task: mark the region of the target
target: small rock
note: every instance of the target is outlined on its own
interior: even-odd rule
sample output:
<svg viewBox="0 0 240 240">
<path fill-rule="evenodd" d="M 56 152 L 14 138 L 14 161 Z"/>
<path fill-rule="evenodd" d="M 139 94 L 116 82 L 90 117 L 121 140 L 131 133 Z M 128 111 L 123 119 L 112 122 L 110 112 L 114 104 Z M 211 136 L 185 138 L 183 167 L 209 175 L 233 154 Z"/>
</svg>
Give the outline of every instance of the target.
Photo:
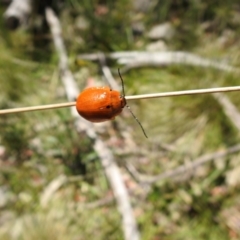
<svg viewBox="0 0 240 240">
<path fill-rule="evenodd" d="M 155 2 L 156 1 L 150 0 L 133 0 L 133 7 L 135 11 L 144 12 L 144 13 L 151 9 L 154 6 Z"/>
<path fill-rule="evenodd" d="M 6 153 L 6 148 L 4 146 L 0 145 L 0 160 L 3 159 Z"/>
<path fill-rule="evenodd" d="M 31 202 L 32 201 L 32 197 L 29 193 L 25 192 L 20 192 L 18 195 L 18 200 L 21 201 L 21 202 L 26 204 Z"/>
<path fill-rule="evenodd" d="M 232 22 L 237 25 L 240 25 L 240 17 L 239 12 L 240 11 L 236 10 L 232 13 Z"/>
<path fill-rule="evenodd" d="M 151 43 L 146 46 L 146 49 L 149 51 L 167 51 L 167 46 L 164 41 L 160 40 L 159 40 L 155 42 L 153 42 Z"/>
<path fill-rule="evenodd" d="M 230 42 L 231 43 L 232 40 L 234 39 L 235 35 L 234 31 L 227 29 L 225 30 L 224 30 L 222 34 L 217 40 L 218 45 L 221 47 L 227 46 Z"/>
<path fill-rule="evenodd" d="M 7 189 L 9 188 L 5 186 L 1 186 L 0 189 L 0 208 L 3 208 L 8 204 L 13 201 L 14 201 L 15 197 L 13 193 L 9 191 L 11 190 Z"/>
<path fill-rule="evenodd" d="M 80 30 L 87 30 L 89 27 L 89 23 L 84 17 L 80 16 L 76 18 L 75 23 L 76 28 Z"/>
<path fill-rule="evenodd" d="M 226 181 L 227 185 L 232 186 L 232 187 L 239 186 L 240 182 L 240 166 L 237 167 L 232 170 L 227 172 L 226 177 Z"/>
<path fill-rule="evenodd" d="M 145 30 L 145 27 L 143 23 L 141 22 L 134 22 L 132 25 L 132 30 L 134 35 L 142 35 Z"/>
<path fill-rule="evenodd" d="M 150 39 L 155 40 L 161 39 L 170 40 L 174 35 L 175 31 L 173 27 L 169 22 L 161 24 L 155 26 L 151 29 L 147 35 Z"/>
</svg>

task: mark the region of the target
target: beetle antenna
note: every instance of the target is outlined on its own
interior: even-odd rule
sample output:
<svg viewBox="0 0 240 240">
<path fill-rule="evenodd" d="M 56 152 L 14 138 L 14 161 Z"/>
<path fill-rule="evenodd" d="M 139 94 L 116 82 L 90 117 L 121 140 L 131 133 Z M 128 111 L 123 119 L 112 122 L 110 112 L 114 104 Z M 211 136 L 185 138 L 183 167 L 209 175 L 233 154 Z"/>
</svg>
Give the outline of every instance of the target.
<svg viewBox="0 0 240 240">
<path fill-rule="evenodd" d="M 143 133 L 147 139 L 148 137 L 141 123 L 138 119 L 133 113 L 131 109 L 127 104 L 126 106 L 131 114 L 132 114 L 133 118 L 134 118 L 141 128 L 143 132 Z M 124 82 L 120 73 L 120 69 L 118 67 L 118 71 L 122 84 L 122 89 L 123 97 L 125 97 L 125 93 Z"/>
<path fill-rule="evenodd" d="M 141 123 L 138 118 L 134 115 L 131 109 L 127 104 L 126 106 L 131 114 L 132 114 L 133 118 L 134 118 L 141 128 L 143 132 L 143 133 L 147 139 L 148 137 Z"/>
<path fill-rule="evenodd" d="M 122 85 L 122 89 L 123 97 L 125 97 L 125 93 L 124 82 L 121 75 L 120 70 L 118 67 L 118 71 L 121 81 Z"/>
</svg>

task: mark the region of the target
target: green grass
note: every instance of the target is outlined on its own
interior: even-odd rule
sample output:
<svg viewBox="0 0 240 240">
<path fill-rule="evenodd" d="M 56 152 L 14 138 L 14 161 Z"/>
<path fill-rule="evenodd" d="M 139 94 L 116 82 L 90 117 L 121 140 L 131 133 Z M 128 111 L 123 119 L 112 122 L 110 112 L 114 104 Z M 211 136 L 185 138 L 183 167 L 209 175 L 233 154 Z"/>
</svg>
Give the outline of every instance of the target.
<svg viewBox="0 0 240 240">
<path fill-rule="evenodd" d="M 82 133 L 75 133 L 74 121 L 68 108 L 56 110 L 7 115 L 0 118 L 0 146 L 5 147 L 5 154 L 0 156 L 0 184 L 5 193 L 2 198 L 0 213 L 4 220 L 0 227 L 0 239 L 7 239 L 102 239 L 123 239 L 121 220 L 114 202 L 93 208 L 88 208 L 88 204 L 112 196 L 97 155 L 93 150 L 92 142 Z M 87 52 L 134 50 L 144 49 L 148 41 L 144 35 L 136 36 L 131 32 L 131 23 L 140 19 L 148 29 L 161 22 L 169 21 L 176 27 L 176 34 L 173 40 L 168 43 L 169 49 L 187 50 L 215 60 L 223 60 L 235 66 L 239 66 L 239 49 L 238 36 L 239 28 L 234 19 L 236 1 L 221 1 L 210 3 L 206 1 L 158 1 L 145 13 L 135 13 L 128 1 L 102 1 L 69 1 L 60 15 L 64 38 L 70 58 L 70 66 L 76 77 L 78 85 L 83 89 L 88 78 L 101 79 L 98 64 L 84 62 L 84 66 L 80 67 L 73 64 L 77 54 Z M 110 147 L 121 166 L 130 161 L 142 174 L 155 175 L 189 162 L 194 161 L 197 157 L 229 147 L 239 142 L 239 134 L 212 95 L 202 95 L 135 101 L 129 101 L 129 105 L 144 127 L 149 137 L 147 141 L 136 122 L 126 109 L 101 136 Z M 227 174 L 239 165 L 238 155 L 231 155 L 220 161 L 207 164 L 192 172 L 191 177 L 179 180 L 169 179 L 152 185 L 147 195 L 141 195 L 142 190 L 139 185 L 132 196 L 132 200 L 142 239 L 164 239 L 168 240 L 191 239 L 229 239 L 231 233 L 227 227 L 227 218 L 222 217 L 222 212 L 238 205 L 238 185 L 233 187 L 229 186 L 226 179 Z M 51 41 L 45 29 L 36 36 L 29 30 L 21 30 L 14 32 L 6 31 L 1 21 L 0 50 L 0 109 L 55 103 L 66 101 L 64 89 L 58 77 L 58 61 Z M 237 85 L 239 84 L 239 75 L 226 73 L 216 70 L 182 65 L 157 68 L 144 68 L 132 70 L 123 75 L 127 95 Z M 47 206 L 41 205 L 41 198 L 48 185 L 64 173 L 69 179 L 52 196 Z M 225 44 L 219 44 L 219 39 L 227 29 L 233 33 Z M 239 92 L 226 94 L 237 107 L 240 103 Z M 80 30 L 76 19 L 81 15 L 87 22 L 89 27 Z M 132 133 L 134 143 L 124 143 L 120 134 Z M 117 68 L 116 63 L 111 61 L 107 64 L 113 69 Z M 36 43 L 42 38 L 41 47 Z M 204 28 L 203 24 L 208 24 L 208 29 Z M 217 189 L 227 189 L 223 193 Z M 166 150 L 165 146 L 169 146 L 171 150 Z"/>
</svg>

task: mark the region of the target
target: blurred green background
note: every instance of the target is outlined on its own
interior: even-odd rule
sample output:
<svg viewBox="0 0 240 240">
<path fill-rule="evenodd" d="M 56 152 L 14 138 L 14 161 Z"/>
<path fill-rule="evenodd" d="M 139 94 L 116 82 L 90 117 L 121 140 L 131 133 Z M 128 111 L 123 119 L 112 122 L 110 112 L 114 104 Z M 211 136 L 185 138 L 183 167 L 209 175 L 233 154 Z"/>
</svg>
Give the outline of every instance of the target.
<svg viewBox="0 0 240 240">
<path fill-rule="evenodd" d="M 121 220 L 97 155 L 93 150 L 91 141 L 84 135 L 76 132 L 70 110 L 64 109 L 6 115 L 0 116 L 0 239 L 19 239 L 24 240 L 41 239 L 123 239 Z M 239 53 L 240 47 L 240 4 L 238 0 L 221 1 L 194 0 L 157 0 L 153 1 L 101 0 L 68 0 L 55 3 L 63 29 L 63 36 L 69 56 L 69 65 L 81 90 L 91 78 L 102 82 L 101 71 L 97 63 L 84 61 L 76 65 L 77 54 L 102 52 L 159 50 L 186 51 L 200 55 L 206 58 L 238 67 L 240 63 Z M 191 162 L 204 155 L 226 149 L 238 144 L 240 137 L 237 129 L 225 114 L 223 108 L 213 95 L 204 95 L 135 101 L 128 103 L 143 125 L 150 139 L 145 139 L 138 125 L 126 111 L 109 125 L 107 131 L 99 134 L 109 146 L 123 169 L 126 163 L 131 163 L 140 173 L 152 176 Z M 136 182 L 125 173 L 134 211 L 139 227 L 142 239 L 190 240 L 217 239 L 240 239 L 240 198 L 239 194 L 240 174 L 240 156 L 238 152 L 211 162 L 184 174 L 146 186 Z M 0 109 L 56 103 L 67 101 L 64 88 L 59 78 L 58 69 L 58 60 L 49 30 L 40 13 L 36 11 L 29 20 L 29 25 L 14 31 L 7 30 L 2 16 L 0 20 Z M 156 68 L 148 67 L 133 69 L 123 74 L 127 95 L 169 91 L 239 85 L 239 74 L 206 68 L 183 65 L 176 65 Z M 162 38 L 152 39 L 150 33 L 153 27 L 166 24 L 171 27 Z M 46 191 L 53 180 L 61 184 L 45 205 Z M 228 93 L 227 96 L 236 107 L 240 104 L 239 93 Z M 107 65 L 116 73 L 117 67 L 123 67 L 110 60 Z M 1 17 L 7 8 L 6 1 L 1 1 Z M 129 142 L 122 136 L 126 134 L 131 134 Z"/>
</svg>

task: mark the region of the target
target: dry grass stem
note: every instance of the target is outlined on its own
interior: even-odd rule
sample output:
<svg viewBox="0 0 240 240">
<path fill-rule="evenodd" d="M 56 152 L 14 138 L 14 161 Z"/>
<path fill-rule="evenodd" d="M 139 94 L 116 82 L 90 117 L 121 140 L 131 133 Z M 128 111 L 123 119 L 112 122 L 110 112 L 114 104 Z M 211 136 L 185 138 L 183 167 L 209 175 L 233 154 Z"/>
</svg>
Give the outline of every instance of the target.
<svg viewBox="0 0 240 240">
<path fill-rule="evenodd" d="M 155 98 L 170 97 L 181 96 L 190 95 L 207 94 L 212 93 L 227 92 L 240 91 L 240 86 L 233 86 L 231 87 L 214 88 L 204 89 L 189 90 L 181 91 L 177 91 L 161 93 L 144 94 L 140 95 L 128 96 L 125 97 L 127 101 L 131 100 L 146 99 Z M 75 106 L 75 102 L 66 102 L 68 103 L 64 103 L 54 104 L 29 107 L 18 108 L 12 109 L 0 110 L 0 115 L 2 114 L 6 114 L 22 112 L 33 111 L 52 109 L 59 108 L 70 107 Z M 74 97 L 72 96 L 78 95 L 78 90 L 77 92 L 71 84 L 67 84 L 67 80 L 64 85 L 65 85 L 68 90 L 69 94 L 70 95 L 68 95 L 70 100 Z M 104 70 L 104 74 L 107 79 L 112 78 L 113 78 L 111 74 L 110 69 L 106 67 L 102 70 Z M 67 71 L 66 77 L 71 79 L 72 78 L 71 74 Z"/>
</svg>

